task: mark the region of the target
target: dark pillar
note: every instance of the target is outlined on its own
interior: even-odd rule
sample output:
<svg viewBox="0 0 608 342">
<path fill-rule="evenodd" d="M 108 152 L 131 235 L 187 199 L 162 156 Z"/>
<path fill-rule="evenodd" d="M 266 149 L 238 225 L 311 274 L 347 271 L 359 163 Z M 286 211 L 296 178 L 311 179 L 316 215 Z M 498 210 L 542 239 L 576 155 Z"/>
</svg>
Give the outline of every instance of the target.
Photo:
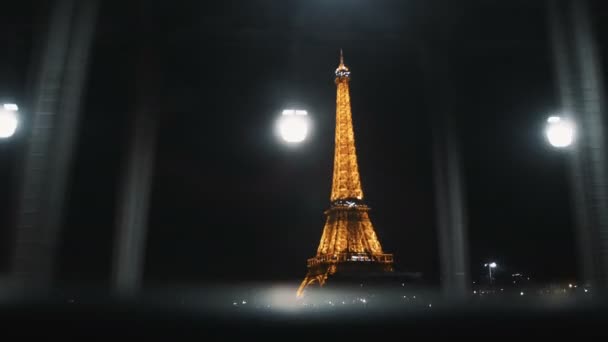
<svg viewBox="0 0 608 342">
<path fill-rule="evenodd" d="M 446 55 L 438 50 L 427 50 L 423 49 L 421 57 L 426 83 L 427 102 L 432 115 L 432 125 L 435 187 L 439 251 L 440 257 L 440 280 L 444 293 L 448 298 L 457 300 L 465 298 L 469 294 L 470 282 L 468 248 L 468 235 L 464 188 L 460 144 L 457 127 L 453 115 L 453 107 L 455 90 L 451 85 L 450 74 L 446 60 L 437 57 Z"/>
<path fill-rule="evenodd" d="M 158 52 L 146 48 L 142 53 L 138 64 L 137 83 L 138 93 L 136 98 L 135 115 L 127 158 L 124 165 L 123 183 L 119 192 L 120 196 L 117 211 L 117 231 L 115 245 L 113 265 L 113 287 L 119 294 L 130 295 L 136 293 L 140 287 L 143 273 L 149 202 L 154 166 L 158 125 L 158 95 L 160 86 L 158 65 L 154 62 Z"/>
<path fill-rule="evenodd" d="M 605 292 L 608 286 L 608 198 L 605 137 L 605 127 L 602 70 L 600 64 L 599 53 L 593 32 L 587 0 L 549 0 L 549 21 L 551 29 L 557 84 L 564 115 L 569 117 L 577 124 L 577 139 L 571 153 L 571 169 L 572 193 L 576 217 L 581 280 L 595 287 L 598 293 Z"/>
<path fill-rule="evenodd" d="M 97 1 L 56 0 L 53 5 L 42 52 L 34 94 L 24 126 L 27 131 L 26 146 L 16 222 L 16 237 L 12 270 L 19 285 L 29 288 L 48 289 L 51 283 L 56 259 L 56 248 L 61 225 L 67 179 L 69 174 L 78 122 L 80 102 L 83 92 L 88 59 L 97 11 Z"/>
<path fill-rule="evenodd" d="M 455 299 L 461 299 L 468 295 L 470 285 L 467 234 L 467 222 L 465 208 L 465 198 L 462 173 L 460 146 L 456 132 L 456 128 L 450 111 L 443 110 L 436 113 L 433 128 L 434 164 L 437 218 L 441 272 L 441 279 L 443 290 L 448 297 Z"/>
</svg>

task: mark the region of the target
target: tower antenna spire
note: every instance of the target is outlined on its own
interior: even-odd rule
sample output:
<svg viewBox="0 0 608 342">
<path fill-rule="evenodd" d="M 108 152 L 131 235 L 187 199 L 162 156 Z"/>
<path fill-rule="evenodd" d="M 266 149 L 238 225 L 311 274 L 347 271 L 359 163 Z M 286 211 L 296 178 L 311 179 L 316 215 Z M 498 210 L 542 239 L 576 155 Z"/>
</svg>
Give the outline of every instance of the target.
<svg viewBox="0 0 608 342">
<path fill-rule="evenodd" d="M 335 72 L 337 78 L 344 79 L 349 79 L 350 73 L 349 69 L 348 68 L 344 63 L 343 51 L 341 47 L 340 49 L 340 62 Z"/>
</svg>

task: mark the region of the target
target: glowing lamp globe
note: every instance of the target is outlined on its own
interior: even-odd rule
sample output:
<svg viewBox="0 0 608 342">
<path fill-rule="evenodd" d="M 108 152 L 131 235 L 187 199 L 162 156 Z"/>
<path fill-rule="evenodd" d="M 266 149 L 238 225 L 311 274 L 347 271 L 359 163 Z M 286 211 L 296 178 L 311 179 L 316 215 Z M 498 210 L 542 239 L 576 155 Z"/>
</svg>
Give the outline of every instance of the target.
<svg viewBox="0 0 608 342">
<path fill-rule="evenodd" d="M 18 124 L 18 120 L 17 113 L 18 107 L 13 104 L 6 104 L 2 107 L 0 107 L 0 138 L 8 138 L 12 136 L 15 132 L 17 128 Z"/>
<path fill-rule="evenodd" d="M 552 116 L 547 119 L 547 125 L 545 133 L 547 139 L 552 146 L 558 148 L 564 148 L 570 146 L 574 140 L 575 130 L 574 126 L 570 121 L 557 116 Z"/>
<path fill-rule="evenodd" d="M 288 143 L 299 143 L 305 140 L 309 131 L 309 122 L 308 113 L 304 110 L 285 109 L 282 113 L 277 123 L 278 132 L 284 141 Z"/>
</svg>

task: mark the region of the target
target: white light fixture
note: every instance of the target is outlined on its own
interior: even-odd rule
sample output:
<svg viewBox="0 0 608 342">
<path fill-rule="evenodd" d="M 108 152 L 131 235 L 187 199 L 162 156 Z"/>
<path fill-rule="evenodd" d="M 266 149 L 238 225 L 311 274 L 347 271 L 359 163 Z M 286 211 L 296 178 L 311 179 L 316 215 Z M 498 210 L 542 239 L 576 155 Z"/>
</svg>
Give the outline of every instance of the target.
<svg viewBox="0 0 608 342">
<path fill-rule="evenodd" d="M 547 125 L 545 130 L 545 134 L 547 139 L 552 146 L 558 148 L 564 148 L 569 146 L 573 143 L 575 135 L 575 128 L 574 124 L 570 121 L 566 119 L 562 118 L 558 116 L 552 116 L 547 119 Z"/>
<path fill-rule="evenodd" d="M 291 144 L 295 144 L 303 142 L 306 138 L 309 132 L 310 121 L 309 120 L 307 111 L 303 110 L 289 109 L 285 109 L 277 122 L 277 128 L 278 132 L 284 141 Z"/>
<path fill-rule="evenodd" d="M 4 104 L 2 108 L 0 108 L 0 138 L 8 138 L 12 136 L 15 132 L 18 126 L 18 115 L 17 111 L 18 109 L 17 105 L 13 104 Z"/>
<path fill-rule="evenodd" d="M 9 104 L 4 104 L 3 106 L 5 110 L 14 111 L 18 111 L 18 106 L 16 104 L 8 103 Z"/>
</svg>

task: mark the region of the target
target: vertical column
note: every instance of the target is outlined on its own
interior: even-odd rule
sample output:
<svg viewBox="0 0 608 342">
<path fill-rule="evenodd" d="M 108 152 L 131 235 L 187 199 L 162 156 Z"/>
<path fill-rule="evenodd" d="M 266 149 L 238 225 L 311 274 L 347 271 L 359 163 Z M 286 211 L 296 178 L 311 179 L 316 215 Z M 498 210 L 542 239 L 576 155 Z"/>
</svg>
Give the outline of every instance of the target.
<svg viewBox="0 0 608 342">
<path fill-rule="evenodd" d="M 435 54 L 443 55 L 440 51 L 423 48 L 421 57 L 423 69 L 427 79 L 427 92 L 429 108 L 432 114 L 433 156 L 438 235 L 438 240 L 440 259 L 440 278 L 443 291 L 448 298 L 458 300 L 463 299 L 468 293 L 470 280 L 468 250 L 468 232 L 465 205 L 464 182 L 462 172 L 460 144 L 452 112 L 453 92 L 449 78 L 450 74 L 445 65 L 438 61 Z"/>
<path fill-rule="evenodd" d="M 135 118 L 133 124 L 130 145 L 124 168 L 123 183 L 119 192 L 120 197 L 117 210 L 117 229 L 113 265 L 113 282 L 114 288 L 119 294 L 130 295 L 137 292 L 141 284 L 143 273 L 147 227 L 147 221 L 149 213 L 149 201 L 154 165 L 158 125 L 158 108 L 157 103 L 159 82 L 159 68 L 153 61 L 158 52 L 154 51 L 144 50 L 141 55 L 137 77 L 137 86 L 139 90 L 136 99 Z"/>
<path fill-rule="evenodd" d="M 565 115 L 570 116 L 577 125 L 577 140 L 572 152 L 571 165 L 572 192 L 576 214 L 580 272 L 582 280 L 595 287 L 598 292 L 606 290 L 608 282 L 608 198 L 605 136 L 604 131 L 605 127 L 602 70 L 600 64 L 599 54 L 593 31 L 587 0 L 549 0 L 549 15 L 557 83 L 561 102 Z"/>
<path fill-rule="evenodd" d="M 444 108 L 435 110 L 433 124 L 433 143 L 435 190 L 439 246 L 441 279 L 443 290 L 450 298 L 459 299 L 464 298 L 468 292 L 470 279 L 469 272 L 467 233 L 467 226 L 465 210 L 465 201 L 459 141 L 456 136 L 456 129 L 449 109 Z"/>
<path fill-rule="evenodd" d="M 71 163 L 76 134 L 80 103 L 84 88 L 87 65 L 98 5 L 97 1 L 56 0 L 53 5 L 42 52 L 41 65 L 38 73 L 29 119 L 25 124 L 27 130 L 26 147 L 16 223 L 16 237 L 12 270 L 18 283 L 28 288 L 46 289 L 50 286 L 56 258 L 56 249 L 62 218 L 66 185 Z"/>
</svg>

